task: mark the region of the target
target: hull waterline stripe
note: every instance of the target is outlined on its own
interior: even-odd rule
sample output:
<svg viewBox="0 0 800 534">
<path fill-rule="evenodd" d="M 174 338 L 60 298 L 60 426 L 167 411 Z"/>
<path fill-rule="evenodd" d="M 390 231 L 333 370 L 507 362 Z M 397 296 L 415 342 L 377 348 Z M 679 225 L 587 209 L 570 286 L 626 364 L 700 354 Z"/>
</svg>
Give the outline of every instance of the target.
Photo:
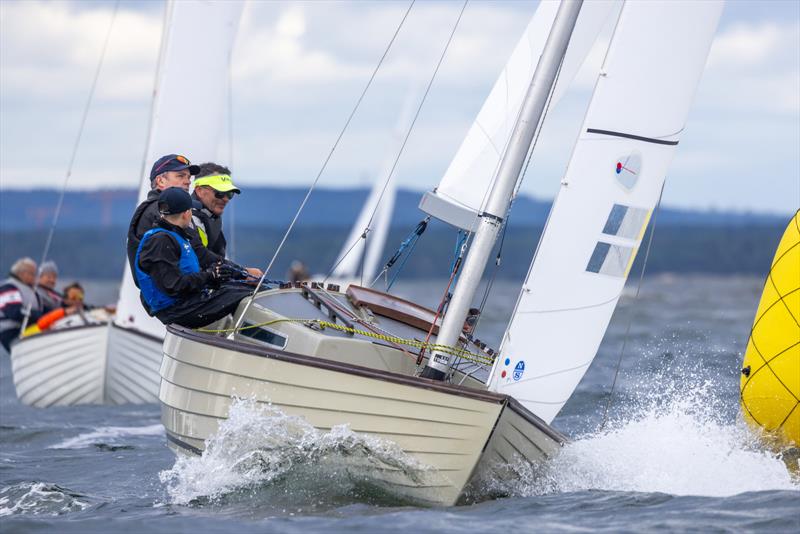
<svg viewBox="0 0 800 534">
<path fill-rule="evenodd" d="M 181 440 L 174 436 L 169 432 L 167 432 L 166 435 L 167 440 L 188 451 L 196 455 L 201 456 L 203 452 L 202 450 L 187 443 Z"/>
<path fill-rule="evenodd" d="M 678 145 L 679 141 L 671 141 L 647 137 L 620 132 L 598 129 L 588 128 L 586 133 L 592 133 L 612 136 L 636 140 L 657 144 L 674 146 Z"/>
</svg>

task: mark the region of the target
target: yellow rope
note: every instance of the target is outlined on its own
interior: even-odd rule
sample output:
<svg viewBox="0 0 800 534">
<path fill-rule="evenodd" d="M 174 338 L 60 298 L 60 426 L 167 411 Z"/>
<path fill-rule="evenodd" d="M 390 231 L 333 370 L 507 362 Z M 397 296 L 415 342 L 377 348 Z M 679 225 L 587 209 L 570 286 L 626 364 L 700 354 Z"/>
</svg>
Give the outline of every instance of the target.
<svg viewBox="0 0 800 534">
<path fill-rule="evenodd" d="M 218 329 L 196 329 L 196 331 L 206 333 L 227 333 L 268 326 L 284 322 L 305 324 L 310 327 L 315 325 L 323 329 L 328 328 L 352 334 L 356 334 L 392 343 L 410 346 L 418 349 L 433 350 L 446 353 L 470 361 L 487 365 L 493 364 L 494 359 L 488 356 L 470 352 L 465 349 L 440 344 L 428 343 L 422 341 L 381 334 L 360 329 L 349 327 L 326 321 L 314 319 L 290 319 L 276 319 L 261 323 L 236 328 Z"/>
</svg>

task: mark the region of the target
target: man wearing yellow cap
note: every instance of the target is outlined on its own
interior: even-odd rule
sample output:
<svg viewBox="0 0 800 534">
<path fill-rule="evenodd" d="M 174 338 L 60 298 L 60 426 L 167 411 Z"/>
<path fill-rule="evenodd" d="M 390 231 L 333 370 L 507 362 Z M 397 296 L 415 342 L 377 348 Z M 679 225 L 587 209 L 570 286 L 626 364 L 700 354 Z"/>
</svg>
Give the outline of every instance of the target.
<svg viewBox="0 0 800 534">
<path fill-rule="evenodd" d="M 212 252 L 223 258 L 226 256 L 226 240 L 222 230 L 222 215 L 226 206 L 232 199 L 235 194 L 242 193 L 233 183 L 231 177 L 231 171 L 226 167 L 213 163 L 204 163 L 199 166 L 200 169 L 195 179 L 193 197 L 202 204 L 201 208 L 193 210 L 193 222 L 203 244 Z"/>
</svg>

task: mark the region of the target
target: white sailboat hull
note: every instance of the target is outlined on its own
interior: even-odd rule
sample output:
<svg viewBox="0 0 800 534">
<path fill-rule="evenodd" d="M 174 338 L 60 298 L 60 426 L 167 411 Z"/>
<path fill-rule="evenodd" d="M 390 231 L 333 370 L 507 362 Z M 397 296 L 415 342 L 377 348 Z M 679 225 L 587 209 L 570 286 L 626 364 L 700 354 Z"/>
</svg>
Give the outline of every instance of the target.
<svg viewBox="0 0 800 534">
<path fill-rule="evenodd" d="M 392 441 L 420 465 L 419 470 L 376 469 L 374 463 L 354 464 L 348 468 L 391 494 L 423 504 L 450 505 L 481 492 L 473 485 L 499 462 L 505 464 L 516 460 L 537 463 L 556 453 L 565 439 L 507 396 L 453 386 L 320 358 L 278 351 L 176 328 L 169 328 L 164 347 L 159 398 L 162 406 L 162 419 L 171 448 L 182 452 L 201 454 L 206 440 L 216 433 L 218 426 L 227 416 L 233 397 L 250 398 L 277 408 L 289 415 L 301 416 L 317 429 L 328 430 L 336 425 L 347 424 L 352 431 Z"/>
<path fill-rule="evenodd" d="M 156 403 L 160 378 L 158 373 L 161 357 L 161 341 L 133 330 L 121 328 L 110 322 L 96 325 L 68 327 L 39 334 L 18 341 L 11 347 L 11 359 L 13 378 L 18 397 L 22 403 L 35 407 L 66 406 L 84 404 Z"/>
</svg>

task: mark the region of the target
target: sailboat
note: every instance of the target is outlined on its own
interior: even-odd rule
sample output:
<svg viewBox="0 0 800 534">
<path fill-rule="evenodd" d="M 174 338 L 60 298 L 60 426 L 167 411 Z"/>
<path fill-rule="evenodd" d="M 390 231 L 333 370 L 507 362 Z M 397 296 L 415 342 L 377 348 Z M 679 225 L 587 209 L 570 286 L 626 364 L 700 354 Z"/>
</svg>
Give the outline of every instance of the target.
<svg viewBox="0 0 800 534">
<path fill-rule="evenodd" d="M 704 66 L 722 3 L 625 2 L 619 7 L 615 29 L 566 173 L 498 353 L 465 335 L 467 315 L 489 255 L 504 220 L 548 99 L 554 98 L 594 42 L 605 18 L 606 3 L 568 1 L 541 4 L 440 185 L 422 199 L 421 208 L 431 215 L 474 234 L 443 320 L 429 309 L 387 293 L 352 285 L 344 292 L 318 285 L 269 288 L 242 302 L 235 315 L 236 327 L 193 330 L 170 325 L 165 341 L 159 397 L 169 445 L 178 452 L 200 455 L 227 415 L 234 397 L 250 398 L 304 419 L 322 431 L 346 423 L 352 431 L 389 440 L 417 463 L 418 469 L 354 460 L 347 470 L 396 495 L 423 504 L 448 505 L 485 497 L 486 479 L 513 477 L 521 465 L 538 465 L 557 453 L 568 438 L 549 425 L 576 386 L 597 351 L 654 208 Z"/>
<path fill-rule="evenodd" d="M 393 150 L 387 158 L 381 171 L 377 176 L 369 195 L 339 253 L 329 276 L 313 277 L 345 288 L 352 283 L 369 286 L 376 276 L 390 228 L 397 190 L 396 181 L 393 176 L 396 162 L 396 150 Z M 401 146 L 404 133 L 410 128 L 413 116 L 412 107 L 415 103 L 418 91 L 411 90 L 407 94 L 392 135 L 392 143 L 395 149 Z"/>
<path fill-rule="evenodd" d="M 116 315 L 111 321 L 99 321 L 82 324 L 71 317 L 45 332 L 16 341 L 11 348 L 12 373 L 17 395 L 22 403 L 38 407 L 81 404 L 157 403 L 161 349 L 165 332 L 164 326 L 144 312 L 126 260 Z M 146 152 L 142 164 L 139 203 L 145 199 L 150 188 L 148 165 L 162 155 L 178 151 L 194 157 L 212 160 L 216 157 L 221 134 L 224 130 L 224 114 L 231 52 L 242 9 L 240 2 L 167 1 L 162 42 L 158 63 Z M 197 39 L 198 32 L 203 28 L 216 28 L 215 39 Z M 202 84 L 197 81 L 198 73 L 204 73 Z"/>
</svg>

